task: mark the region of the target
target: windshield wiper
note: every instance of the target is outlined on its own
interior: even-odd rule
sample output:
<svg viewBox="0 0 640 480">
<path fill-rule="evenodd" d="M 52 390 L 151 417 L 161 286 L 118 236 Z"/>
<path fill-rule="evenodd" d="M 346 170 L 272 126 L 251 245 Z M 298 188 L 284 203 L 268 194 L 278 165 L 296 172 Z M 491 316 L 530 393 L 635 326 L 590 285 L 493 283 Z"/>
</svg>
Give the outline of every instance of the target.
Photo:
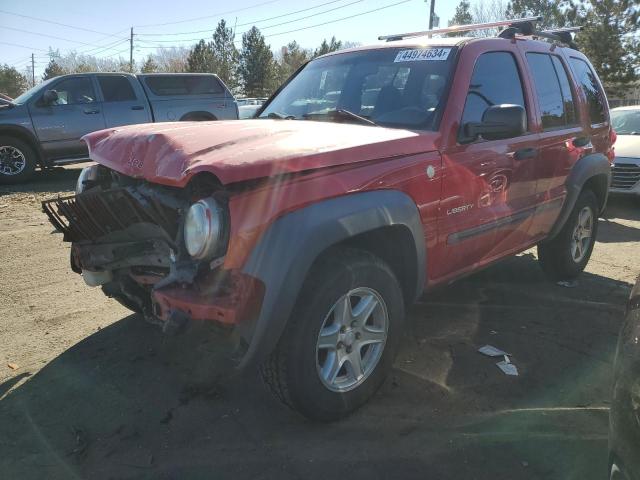
<svg viewBox="0 0 640 480">
<path fill-rule="evenodd" d="M 324 117 L 337 117 L 356 120 L 361 123 L 369 125 L 378 126 L 378 124 L 368 118 L 364 117 L 345 109 L 338 109 L 320 113 L 312 113 L 304 114 L 303 118 L 307 119 L 311 118 Z"/>
<path fill-rule="evenodd" d="M 288 120 L 295 119 L 296 117 L 292 115 L 287 115 L 276 112 L 270 112 L 267 116 L 266 118 L 271 119 L 277 119 Z"/>
</svg>

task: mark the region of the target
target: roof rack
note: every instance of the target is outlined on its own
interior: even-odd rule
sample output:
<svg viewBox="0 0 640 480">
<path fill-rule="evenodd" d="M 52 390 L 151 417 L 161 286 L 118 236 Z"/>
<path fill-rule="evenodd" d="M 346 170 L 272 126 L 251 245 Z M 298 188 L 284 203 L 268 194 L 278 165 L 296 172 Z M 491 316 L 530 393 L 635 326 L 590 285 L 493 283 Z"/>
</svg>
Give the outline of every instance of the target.
<svg viewBox="0 0 640 480">
<path fill-rule="evenodd" d="M 439 34 L 456 33 L 505 27 L 498 35 L 501 38 L 515 38 L 516 35 L 543 38 L 565 44 L 572 48 L 576 48 L 572 37 L 572 33 L 581 31 L 583 27 L 573 27 L 552 29 L 541 31 L 535 30 L 534 24 L 542 20 L 543 16 L 534 16 L 508 20 L 484 23 L 452 26 L 446 28 L 423 31 L 381 36 L 378 37 L 379 40 L 386 40 L 387 42 L 422 36 L 431 36 L 435 34 Z"/>
<path fill-rule="evenodd" d="M 446 28 L 416 32 L 379 36 L 377 40 L 395 41 L 415 37 L 438 34 L 456 33 L 479 30 L 483 30 L 501 27 L 524 27 L 525 30 L 528 25 L 532 26 L 532 24 L 542 20 L 543 16 L 536 16 L 534 17 L 526 17 L 517 19 L 475 24 L 451 26 Z"/>
</svg>

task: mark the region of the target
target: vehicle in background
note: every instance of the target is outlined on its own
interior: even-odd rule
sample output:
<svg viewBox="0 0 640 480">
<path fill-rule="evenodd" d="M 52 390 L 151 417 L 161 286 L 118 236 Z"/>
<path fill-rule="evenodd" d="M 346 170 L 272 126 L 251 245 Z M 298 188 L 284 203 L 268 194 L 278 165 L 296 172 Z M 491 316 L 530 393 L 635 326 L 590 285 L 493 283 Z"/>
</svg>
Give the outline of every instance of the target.
<svg viewBox="0 0 640 480">
<path fill-rule="evenodd" d="M 45 213 L 71 246 L 71 268 L 93 286 L 172 333 L 193 321 L 221 326 L 236 350 L 229 356 L 241 369 L 260 365 L 264 380 L 283 402 L 315 420 L 335 420 L 359 407 L 373 395 L 392 368 L 407 308 L 426 290 L 444 285 L 536 245 L 541 268 L 555 281 L 575 278 L 585 269 L 596 241 L 599 217 L 606 204 L 615 141 L 603 88 L 587 57 L 572 47 L 572 38 L 535 30 L 529 19 L 500 22 L 505 28 L 498 38 L 431 38 L 414 34 L 391 36 L 385 44 L 341 50 L 314 59 L 297 72 L 262 108 L 257 119 L 222 123 L 190 124 L 170 132 L 158 124 L 105 130 L 85 136 L 95 165 L 82 170 L 75 195 L 42 202 Z"/>
<path fill-rule="evenodd" d="M 609 424 L 609 464 L 610 480 L 631 480 L 640 478 L 640 344 L 638 340 L 640 336 L 640 276 L 631 293 L 627 306 L 625 319 L 619 337 L 614 367 L 613 385 Z"/>
<path fill-rule="evenodd" d="M 214 74 L 147 74 L 135 75 L 123 73 L 87 73 L 66 75 L 50 79 L 24 93 L 15 99 L 0 105 L 0 183 L 18 183 L 26 181 L 38 166 L 42 168 L 88 160 L 87 146 L 80 137 L 95 131 L 118 126 L 156 122 L 223 120 L 238 119 L 238 109 L 233 95 L 222 81 Z"/>
<path fill-rule="evenodd" d="M 237 99 L 239 114 L 239 119 L 246 119 L 253 118 L 256 113 L 267 100 L 266 98 L 243 98 L 241 99 Z"/>
<path fill-rule="evenodd" d="M 615 159 L 612 168 L 612 182 L 610 188 L 610 193 L 640 195 L 640 106 L 618 107 L 611 110 L 611 119 L 612 125 L 617 135 L 617 140 L 615 150 Z"/>
</svg>

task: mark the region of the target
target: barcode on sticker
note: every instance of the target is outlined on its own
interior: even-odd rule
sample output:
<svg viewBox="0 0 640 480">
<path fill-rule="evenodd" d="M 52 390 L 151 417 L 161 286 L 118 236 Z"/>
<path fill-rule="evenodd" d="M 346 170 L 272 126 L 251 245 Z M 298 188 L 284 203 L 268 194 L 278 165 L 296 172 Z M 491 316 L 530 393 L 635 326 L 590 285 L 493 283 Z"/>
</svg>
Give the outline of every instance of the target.
<svg viewBox="0 0 640 480">
<path fill-rule="evenodd" d="M 447 59 L 452 48 L 430 48 L 428 49 L 421 49 L 403 50 L 398 53 L 394 61 L 394 62 L 426 61 L 428 60 L 437 61 L 443 61 Z"/>
</svg>

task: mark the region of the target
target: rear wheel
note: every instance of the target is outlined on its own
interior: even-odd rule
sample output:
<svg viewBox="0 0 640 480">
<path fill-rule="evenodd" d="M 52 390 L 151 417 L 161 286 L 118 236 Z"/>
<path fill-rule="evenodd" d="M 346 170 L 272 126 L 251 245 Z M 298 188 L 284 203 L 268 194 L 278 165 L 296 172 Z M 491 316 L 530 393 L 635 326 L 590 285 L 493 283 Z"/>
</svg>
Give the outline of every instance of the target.
<svg viewBox="0 0 640 480">
<path fill-rule="evenodd" d="M 597 198 L 591 190 L 584 190 L 580 195 L 565 225 L 558 235 L 552 240 L 538 245 L 538 256 L 542 269 L 550 278 L 555 280 L 572 279 L 579 275 L 587 265 L 593 249 L 597 235 L 599 203 Z"/>
<path fill-rule="evenodd" d="M 403 297 L 396 277 L 387 265 L 378 258 L 367 252 L 351 249 L 338 249 L 324 256 L 312 269 L 304 285 L 286 329 L 276 349 L 262 367 L 263 378 L 275 394 L 286 404 L 312 420 L 329 421 L 341 418 L 364 404 L 381 385 L 392 366 L 404 317 Z"/>
<path fill-rule="evenodd" d="M 9 184 L 15 184 L 24 182 L 30 179 L 34 172 L 36 165 L 36 154 L 30 145 L 23 141 L 15 138 L 10 137 L 0 136 L 0 183 Z"/>
</svg>

